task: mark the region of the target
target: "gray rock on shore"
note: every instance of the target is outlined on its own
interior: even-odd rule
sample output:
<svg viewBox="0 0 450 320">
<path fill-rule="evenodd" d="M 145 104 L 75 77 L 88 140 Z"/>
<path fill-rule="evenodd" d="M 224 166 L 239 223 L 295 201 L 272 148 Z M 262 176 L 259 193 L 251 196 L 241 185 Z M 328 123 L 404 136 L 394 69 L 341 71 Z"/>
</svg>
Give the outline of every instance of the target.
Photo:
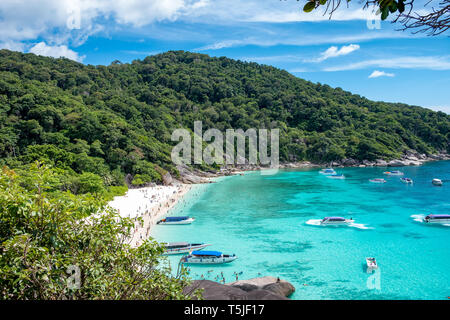
<svg viewBox="0 0 450 320">
<path fill-rule="evenodd" d="M 196 280 L 192 282 L 190 286 L 186 287 L 183 292 L 191 296 L 196 289 L 202 289 L 202 297 L 206 300 L 289 300 L 287 297 L 291 295 L 295 290 L 294 286 L 288 282 L 283 280 L 277 281 L 277 278 L 271 277 L 263 277 L 246 280 L 241 280 L 227 284 L 222 284 L 208 280 Z"/>
</svg>

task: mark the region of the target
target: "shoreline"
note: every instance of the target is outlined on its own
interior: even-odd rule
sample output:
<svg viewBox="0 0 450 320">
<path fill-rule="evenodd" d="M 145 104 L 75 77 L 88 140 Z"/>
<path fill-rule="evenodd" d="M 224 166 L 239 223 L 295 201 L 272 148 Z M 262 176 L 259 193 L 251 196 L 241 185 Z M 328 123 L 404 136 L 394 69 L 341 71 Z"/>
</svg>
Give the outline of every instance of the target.
<svg viewBox="0 0 450 320">
<path fill-rule="evenodd" d="M 156 186 L 133 189 L 129 189 L 125 195 L 116 197 L 107 204 L 117 210 L 122 217 L 128 217 L 135 220 L 135 228 L 129 244 L 133 247 L 137 247 L 145 240 L 151 237 L 151 228 L 155 225 L 157 221 L 161 219 L 168 214 L 171 209 L 183 198 L 186 193 L 191 190 L 192 185 L 188 184 L 179 183 L 171 186 L 164 186 L 160 185 Z M 138 216 L 143 219 L 142 223 L 137 221 Z"/>
<path fill-rule="evenodd" d="M 145 240 L 151 237 L 151 230 L 157 221 L 165 217 L 183 198 L 192 188 L 193 185 L 199 184 L 216 183 L 218 178 L 238 175 L 242 175 L 248 171 L 255 171 L 268 170 L 272 168 L 256 165 L 240 165 L 242 166 L 225 167 L 216 172 L 204 172 L 194 169 L 183 167 L 181 171 L 189 178 L 187 179 L 181 179 L 182 182 L 175 180 L 168 185 L 160 185 L 138 188 L 129 189 L 125 195 L 116 197 L 107 204 L 117 210 L 122 217 L 135 218 L 135 230 L 129 244 L 133 247 L 137 247 Z M 286 169 L 317 168 L 327 166 L 343 168 L 346 167 L 378 167 L 419 166 L 427 162 L 450 160 L 449 154 L 440 154 L 429 156 L 420 156 L 420 159 L 414 155 L 405 156 L 402 160 L 392 160 L 388 162 L 384 160 L 378 160 L 371 162 L 364 160 L 360 161 L 351 159 L 346 159 L 325 164 L 313 163 L 309 161 L 289 162 L 279 164 L 279 169 Z M 140 223 L 136 220 L 137 217 L 141 217 L 144 221 Z"/>
<path fill-rule="evenodd" d="M 416 166 L 420 166 L 428 162 L 441 161 L 445 161 L 450 160 L 450 155 L 443 153 L 431 155 L 420 154 L 412 152 L 407 154 L 402 159 L 395 159 L 387 161 L 385 160 L 379 159 L 371 161 L 367 160 L 346 159 L 333 161 L 326 163 L 315 163 L 308 161 L 286 162 L 280 163 L 277 169 L 294 169 L 309 168 L 332 167 L 342 168 L 351 167 L 357 167 L 361 168 L 372 167 L 393 167 Z M 269 167 L 257 165 L 239 165 L 237 166 L 226 166 L 220 169 L 214 176 L 217 177 L 239 174 L 248 171 L 256 171 L 274 169 Z"/>
</svg>

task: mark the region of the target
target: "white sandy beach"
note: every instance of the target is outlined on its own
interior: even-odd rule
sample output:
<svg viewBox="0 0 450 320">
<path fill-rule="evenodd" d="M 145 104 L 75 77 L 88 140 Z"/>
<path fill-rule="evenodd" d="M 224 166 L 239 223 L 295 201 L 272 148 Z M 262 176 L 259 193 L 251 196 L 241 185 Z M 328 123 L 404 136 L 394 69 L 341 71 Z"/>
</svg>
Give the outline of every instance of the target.
<svg viewBox="0 0 450 320">
<path fill-rule="evenodd" d="M 148 187 L 136 189 L 129 189 L 126 195 L 116 197 L 108 204 L 113 208 L 117 210 L 122 217 L 128 217 L 132 218 L 143 217 L 143 224 L 136 222 L 136 228 L 133 237 L 130 242 L 133 247 L 138 246 L 146 239 L 150 236 L 150 229 L 156 222 L 164 217 L 168 212 L 190 189 L 192 185 L 186 184 L 179 184 L 172 186 L 162 186 Z"/>
</svg>

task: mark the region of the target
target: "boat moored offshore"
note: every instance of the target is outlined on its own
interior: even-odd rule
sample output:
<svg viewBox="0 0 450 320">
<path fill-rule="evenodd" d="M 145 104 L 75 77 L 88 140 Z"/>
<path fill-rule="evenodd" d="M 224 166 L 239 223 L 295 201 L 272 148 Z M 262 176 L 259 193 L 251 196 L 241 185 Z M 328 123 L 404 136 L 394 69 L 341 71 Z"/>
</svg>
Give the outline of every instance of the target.
<svg viewBox="0 0 450 320">
<path fill-rule="evenodd" d="M 325 175 L 332 175 L 336 174 L 336 171 L 334 169 L 330 168 L 326 168 L 321 170 L 320 169 L 319 173 Z"/>
<path fill-rule="evenodd" d="M 404 174 L 403 172 L 396 170 L 392 171 L 387 171 L 383 173 L 390 176 L 400 176 Z"/>
<path fill-rule="evenodd" d="M 368 180 L 372 183 L 386 183 L 387 181 L 385 179 L 381 178 L 376 178 L 372 179 L 370 179 Z"/>
<path fill-rule="evenodd" d="M 347 225 L 354 222 L 352 218 L 350 219 L 346 219 L 342 217 L 324 217 L 320 222 L 321 225 Z"/>
<path fill-rule="evenodd" d="M 406 178 L 407 177 L 403 178 L 400 178 L 401 182 L 408 184 L 413 184 L 413 180 L 410 178 Z"/>
<path fill-rule="evenodd" d="M 164 219 L 158 221 L 157 224 L 170 225 L 180 225 L 191 224 L 195 219 L 191 217 L 187 216 L 181 216 L 179 217 L 167 217 Z"/>
<path fill-rule="evenodd" d="M 330 174 L 332 175 L 328 175 L 325 177 L 332 179 L 345 179 L 345 176 L 342 174 Z"/>
<path fill-rule="evenodd" d="M 428 214 L 423 220 L 424 222 L 428 223 L 432 223 L 449 224 L 450 222 L 450 214 Z"/>
<path fill-rule="evenodd" d="M 375 270 L 378 269 L 378 266 L 375 258 L 371 257 L 367 257 L 366 260 L 367 269 L 366 270 L 367 273 L 371 273 Z"/>
<path fill-rule="evenodd" d="M 180 254 L 184 253 L 188 253 L 194 250 L 201 250 L 206 247 L 211 245 L 210 244 L 200 243 L 177 242 L 176 242 L 171 242 L 173 243 L 164 243 L 162 244 L 165 248 L 164 254 L 167 255 Z"/>
<path fill-rule="evenodd" d="M 436 186 L 442 186 L 443 184 L 442 180 L 436 178 L 432 180 L 432 184 Z"/>
<path fill-rule="evenodd" d="M 181 258 L 181 262 L 185 264 L 219 264 L 228 263 L 233 261 L 237 259 L 237 256 L 234 254 L 230 255 L 217 251 L 207 251 L 201 250 L 203 251 L 194 251 L 190 254 Z"/>
</svg>

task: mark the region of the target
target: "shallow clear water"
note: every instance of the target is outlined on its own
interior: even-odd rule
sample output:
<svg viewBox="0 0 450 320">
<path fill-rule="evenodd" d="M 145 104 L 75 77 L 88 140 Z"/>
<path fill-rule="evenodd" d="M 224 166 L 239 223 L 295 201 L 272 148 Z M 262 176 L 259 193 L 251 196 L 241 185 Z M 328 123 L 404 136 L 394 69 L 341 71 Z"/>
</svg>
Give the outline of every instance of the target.
<svg viewBox="0 0 450 320">
<path fill-rule="evenodd" d="M 222 271 L 227 283 L 236 280 L 235 272 L 240 273 L 239 278 L 246 279 L 263 275 L 277 276 L 290 282 L 297 288 L 292 299 L 446 299 L 450 294 L 450 226 L 431 226 L 414 220 L 412 216 L 428 213 L 450 213 L 450 161 L 429 163 L 419 167 L 385 168 L 355 168 L 335 169 L 339 173 L 345 174 L 346 180 L 334 180 L 318 174 L 318 170 L 281 170 L 275 175 L 263 175 L 259 172 L 248 172 L 243 176 L 220 178 L 218 183 L 195 186 L 171 214 L 176 215 L 189 215 L 197 218 L 193 224 L 184 226 L 156 226 L 152 232 L 157 241 L 174 241 L 205 242 L 213 244 L 209 249 L 236 254 L 239 258 L 230 264 L 210 266 L 192 266 L 190 272 L 192 279 L 204 278 L 214 280 Z M 355 219 L 356 226 L 316 226 L 313 221 L 326 216 L 342 216 Z M 415 181 L 412 186 L 401 183 L 398 176 L 390 177 L 383 175 L 383 171 L 399 169 Z M 369 256 L 376 257 L 380 271 L 371 275 L 366 273 L 364 259 Z M 368 180 L 375 177 L 385 178 L 388 182 L 384 184 L 372 184 Z M 431 184 L 432 177 L 444 180 L 444 186 L 436 187 Z M 171 263 L 175 270 L 180 256 L 170 256 Z"/>
</svg>

